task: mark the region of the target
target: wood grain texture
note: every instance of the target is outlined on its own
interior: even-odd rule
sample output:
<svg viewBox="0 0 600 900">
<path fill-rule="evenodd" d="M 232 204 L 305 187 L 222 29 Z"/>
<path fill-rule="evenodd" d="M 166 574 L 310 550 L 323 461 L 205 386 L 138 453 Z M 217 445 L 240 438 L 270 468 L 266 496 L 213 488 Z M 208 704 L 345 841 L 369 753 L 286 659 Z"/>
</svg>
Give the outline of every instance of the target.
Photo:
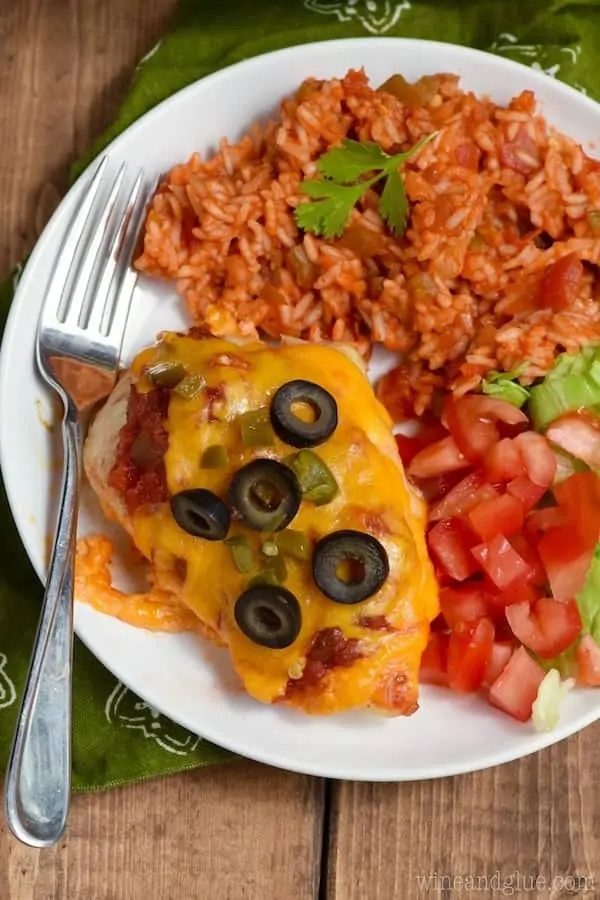
<svg viewBox="0 0 600 900">
<path fill-rule="evenodd" d="M 321 782 L 248 763 L 234 763 L 97 794 L 74 796 L 67 838 L 55 848 L 41 852 L 23 846 L 6 834 L 5 825 L 0 824 L 0 897 L 4 900 L 268 900 L 317 900 L 321 843 Z"/>
<path fill-rule="evenodd" d="M 0 900 L 264 900 L 269 897 L 296 900 L 313 900 L 317 897 L 323 814 L 323 785 L 318 781 L 250 764 L 238 763 L 94 795 L 74 796 L 67 838 L 55 849 L 39 852 L 22 846 L 9 835 L 0 816 Z M 110 122 L 139 58 L 152 47 L 177 3 L 171 0 L 0 0 L 0 277 L 30 249 L 65 188 L 69 165 Z"/>
<path fill-rule="evenodd" d="M 523 760 L 467 776 L 395 786 L 385 785 L 341 784 L 333 788 L 327 880 L 327 900 L 413 900 L 427 896 L 448 898 L 489 896 L 557 900 L 575 896 L 600 898 L 600 723 L 569 740 Z"/>
<path fill-rule="evenodd" d="M 0 273 L 4 272 L 30 248 L 64 188 L 69 166 L 111 120 L 138 61 L 155 43 L 177 5 L 175 0 L 5 0 L 0 0 L 0 130 L 2 144 L 0 154 Z"/>
</svg>

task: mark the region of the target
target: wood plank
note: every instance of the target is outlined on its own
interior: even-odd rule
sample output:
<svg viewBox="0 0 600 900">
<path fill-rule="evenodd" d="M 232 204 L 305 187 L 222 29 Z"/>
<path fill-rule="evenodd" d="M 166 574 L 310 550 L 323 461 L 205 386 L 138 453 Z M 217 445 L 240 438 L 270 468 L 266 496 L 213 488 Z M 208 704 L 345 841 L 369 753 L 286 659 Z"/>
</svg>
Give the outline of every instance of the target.
<svg viewBox="0 0 600 900">
<path fill-rule="evenodd" d="M 31 247 L 65 187 L 69 166 L 90 144 L 111 120 L 138 61 L 156 42 L 177 5 L 176 0 L 68 0 L 9 0 L 0 4 L 0 131 L 3 140 L 0 158 L 0 274 L 16 263 Z"/>
<path fill-rule="evenodd" d="M 463 896 L 501 896 L 561 898 L 575 895 L 600 897 L 600 723 L 572 738 L 524 760 L 469 775 L 427 782 L 396 785 L 339 784 L 333 787 L 327 879 L 327 900 L 411 900 L 431 895 L 447 898 Z"/>
<path fill-rule="evenodd" d="M 312 900 L 317 897 L 322 825 L 323 789 L 322 782 L 242 762 L 97 794 L 75 796 L 67 836 L 59 846 L 41 853 L 15 842 L 0 819 L 0 899 L 5 900 L 188 900 L 265 900 L 277 885 L 277 898 Z M 4 274 L 32 246 L 66 183 L 69 164 L 110 121 L 138 59 L 153 46 L 177 0 L 20 0 L 0 3 L 0 130 L 0 274 Z"/>
<path fill-rule="evenodd" d="M 42 853 L 24 846 L 7 834 L 4 824 L 0 824 L 0 896 L 5 900 L 182 900 L 280 900 L 317 900 L 322 827 L 322 782 L 245 762 L 234 763 L 97 794 L 75 796 L 67 837 L 60 845 Z"/>
</svg>

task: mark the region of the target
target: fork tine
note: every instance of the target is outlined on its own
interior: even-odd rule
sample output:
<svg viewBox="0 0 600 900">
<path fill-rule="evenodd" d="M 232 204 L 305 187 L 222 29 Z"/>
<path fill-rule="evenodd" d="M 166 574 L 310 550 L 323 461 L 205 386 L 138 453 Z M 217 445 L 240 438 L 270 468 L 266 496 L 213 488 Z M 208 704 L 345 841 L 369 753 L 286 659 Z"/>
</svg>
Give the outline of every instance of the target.
<svg viewBox="0 0 600 900">
<path fill-rule="evenodd" d="M 85 232 L 91 210 L 97 195 L 107 162 L 107 157 L 103 157 L 98 166 L 79 204 L 77 211 L 65 236 L 61 249 L 51 276 L 42 310 L 42 318 L 47 320 L 59 318 L 65 288 L 70 270 L 80 245 L 82 237 Z"/>
<path fill-rule="evenodd" d="M 93 230 L 89 240 L 86 245 L 79 269 L 71 288 L 68 307 L 65 311 L 65 322 L 71 325 L 77 325 L 84 328 L 89 317 L 92 299 L 95 295 L 95 283 L 97 279 L 93 277 L 102 257 L 102 250 L 108 239 L 110 234 L 108 230 L 110 220 L 116 207 L 127 165 L 123 162 L 114 180 L 108 199 L 101 210 L 98 219 L 93 225 Z"/>
<path fill-rule="evenodd" d="M 114 230 L 108 247 L 105 254 L 106 261 L 100 276 L 96 293 L 96 297 L 90 315 L 88 326 L 89 330 L 106 335 L 108 328 L 108 323 L 119 289 L 115 275 L 121 259 L 121 252 L 123 243 L 131 218 L 132 207 L 135 203 L 141 184 L 142 172 L 140 171 L 128 196 L 122 211 L 120 220 Z"/>
<path fill-rule="evenodd" d="M 115 291 L 111 310 L 107 308 L 106 323 L 107 334 L 120 352 L 138 273 L 131 264 L 133 254 L 148 203 L 155 191 L 156 183 L 142 190 L 144 172 L 140 171 L 131 193 L 119 235 L 119 247 L 116 254 Z"/>
</svg>

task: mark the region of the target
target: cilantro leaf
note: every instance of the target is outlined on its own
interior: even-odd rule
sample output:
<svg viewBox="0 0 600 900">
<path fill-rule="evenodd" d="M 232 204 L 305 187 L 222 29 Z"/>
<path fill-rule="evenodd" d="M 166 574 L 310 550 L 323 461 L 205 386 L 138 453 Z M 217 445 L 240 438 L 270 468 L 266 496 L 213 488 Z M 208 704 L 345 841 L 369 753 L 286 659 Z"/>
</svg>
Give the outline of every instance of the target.
<svg viewBox="0 0 600 900">
<path fill-rule="evenodd" d="M 340 236 L 343 232 L 348 219 L 356 203 L 371 185 L 372 181 L 363 182 L 355 186 L 346 186 L 337 184 L 329 180 L 304 182 L 300 187 L 302 192 L 315 199 L 315 203 L 305 203 L 296 208 L 296 222 L 304 230 L 329 239 Z"/>
<path fill-rule="evenodd" d="M 386 179 L 381 199 L 380 208 L 382 217 L 397 237 L 401 237 L 405 231 L 408 215 L 408 201 L 402 176 L 398 168 L 436 136 L 438 131 L 423 138 L 407 151 L 393 156 L 386 154 L 378 144 L 371 142 L 361 142 L 345 139 L 340 146 L 331 149 L 321 157 L 316 166 L 323 178 L 306 180 L 300 184 L 299 190 L 317 202 L 310 204 L 300 204 L 295 211 L 296 224 L 302 229 L 328 239 L 341 236 L 355 205 L 371 186 L 382 179 Z M 367 173 L 375 171 L 374 175 L 368 179 L 363 178 Z"/>
<path fill-rule="evenodd" d="M 380 201 L 379 211 L 381 216 L 397 237 L 401 237 L 405 231 L 408 214 L 408 202 L 403 180 L 399 172 L 394 170 L 388 177 Z"/>
<path fill-rule="evenodd" d="M 396 168 L 416 154 L 427 144 L 440 134 L 436 131 L 429 134 L 420 139 L 413 147 L 408 150 L 393 157 L 389 159 L 394 161 Z"/>
<path fill-rule="evenodd" d="M 317 164 L 317 168 L 323 175 L 340 183 L 347 183 L 353 181 L 370 172 L 383 170 L 390 158 L 375 142 L 359 142 L 344 138 L 340 147 L 332 148 L 320 158 Z"/>
</svg>

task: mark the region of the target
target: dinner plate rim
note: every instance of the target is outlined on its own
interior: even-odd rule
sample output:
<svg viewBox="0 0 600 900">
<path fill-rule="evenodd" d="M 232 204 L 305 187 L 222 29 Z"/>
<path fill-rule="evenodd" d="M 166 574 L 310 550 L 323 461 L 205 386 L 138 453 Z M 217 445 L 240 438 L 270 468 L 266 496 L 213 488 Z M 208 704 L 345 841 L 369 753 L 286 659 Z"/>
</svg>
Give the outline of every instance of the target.
<svg viewBox="0 0 600 900">
<path fill-rule="evenodd" d="M 458 64 L 461 57 L 495 62 L 526 73 L 525 87 L 534 90 L 536 84 L 548 86 L 548 76 L 514 60 L 487 51 L 446 42 L 404 37 L 369 37 L 365 36 L 305 42 L 243 59 L 196 80 L 153 106 L 118 135 L 92 159 L 68 190 L 40 235 L 21 272 L 6 322 L 0 350 L 0 423 L 4 418 L 4 404 L 9 376 L 4 349 L 10 345 L 27 283 L 26 274 L 46 250 L 66 206 L 103 155 L 110 155 L 135 132 L 143 130 L 150 118 L 158 119 L 165 108 L 182 102 L 201 85 L 215 84 L 257 64 L 300 54 L 310 54 L 311 49 L 334 45 L 362 51 L 367 42 L 397 46 L 406 44 L 421 46 L 429 53 L 437 47 L 456 52 Z M 260 753 L 254 747 L 244 747 L 242 739 L 231 741 L 210 726 L 200 732 L 197 723 L 191 723 L 184 714 L 173 717 L 173 712 L 156 704 L 158 711 L 194 733 L 231 752 L 284 770 L 322 777 L 369 782 L 394 782 L 417 781 L 479 771 L 531 755 L 588 727 L 600 718 L 600 698 L 595 708 L 568 725 L 560 725 L 552 732 L 532 735 L 526 749 L 517 744 L 515 751 L 503 749 L 484 754 L 466 767 L 463 762 L 440 764 L 422 769 L 412 769 L 404 774 L 398 770 L 383 773 L 379 778 L 359 767 L 340 774 L 329 765 L 302 763 L 271 754 L 266 746 Z M 4 476 L 8 440 L 5 429 L 0 429 L 0 471 L 12 516 L 22 544 L 40 581 L 45 582 L 44 568 L 24 538 L 16 513 L 18 502 L 17 484 Z M 90 634 L 83 635 L 76 621 L 75 632 L 79 638 L 105 667 L 126 686 L 141 697 L 140 686 L 131 684 L 126 671 L 112 661 L 108 663 L 104 654 L 98 650 Z M 552 78 L 554 92 L 563 97 L 565 102 L 574 98 L 580 107 L 587 106 L 598 120 L 600 134 L 600 105 L 574 87 Z M 35 320 L 32 324 L 33 331 L 38 324 Z"/>
</svg>

